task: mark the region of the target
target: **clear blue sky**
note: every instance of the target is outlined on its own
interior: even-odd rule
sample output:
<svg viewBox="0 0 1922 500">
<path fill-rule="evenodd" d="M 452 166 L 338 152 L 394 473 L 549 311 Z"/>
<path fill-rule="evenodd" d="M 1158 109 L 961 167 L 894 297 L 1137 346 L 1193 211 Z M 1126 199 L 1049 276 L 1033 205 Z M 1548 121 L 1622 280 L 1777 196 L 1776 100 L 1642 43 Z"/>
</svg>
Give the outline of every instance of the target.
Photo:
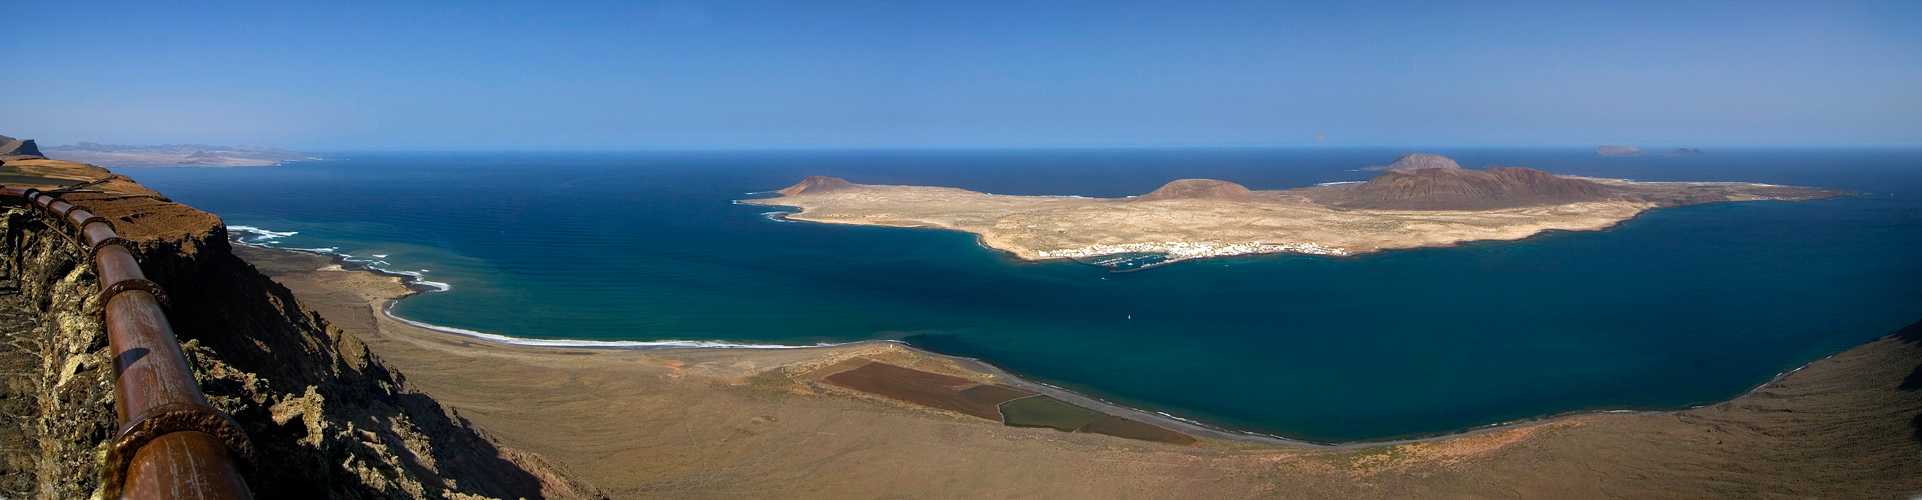
<svg viewBox="0 0 1922 500">
<path fill-rule="evenodd" d="M 0 38 L 8 63 L 0 82 L 0 133 L 56 145 L 77 142 L 254 144 L 313 149 L 1008 147 L 1308 144 L 1318 131 L 1334 144 L 1624 144 L 1671 147 L 1758 144 L 1922 144 L 1922 2 L 1598 2 L 1582 7 L 1553 2 L 1410 2 L 1075 3 L 1061 2 L 525 2 L 45 2 L 9 1 Z"/>
</svg>

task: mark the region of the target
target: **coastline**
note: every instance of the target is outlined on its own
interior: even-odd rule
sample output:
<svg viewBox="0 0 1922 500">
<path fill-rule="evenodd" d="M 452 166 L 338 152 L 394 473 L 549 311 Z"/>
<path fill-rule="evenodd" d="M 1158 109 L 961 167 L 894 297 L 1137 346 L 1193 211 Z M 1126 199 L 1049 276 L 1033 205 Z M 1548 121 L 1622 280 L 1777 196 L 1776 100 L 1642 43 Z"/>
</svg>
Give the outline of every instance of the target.
<svg viewBox="0 0 1922 500">
<path fill-rule="evenodd" d="M 897 342 L 878 341 L 800 348 L 520 345 L 408 324 L 384 312 L 392 302 L 424 291 L 400 285 L 411 275 L 348 270 L 332 254 L 236 244 L 235 252 L 293 291 L 303 308 L 328 319 L 346 342 L 362 342 L 414 390 L 431 397 L 505 447 L 520 450 L 616 498 L 737 498 L 774 495 L 802 498 L 893 497 L 1130 497 L 1146 491 L 1197 497 L 1336 497 L 1751 498 L 1765 493 L 1823 497 L 1885 497 L 1922 488 L 1922 439 L 1910 439 L 1909 419 L 1922 412 L 1922 392 L 1895 389 L 1922 359 L 1922 335 L 1892 336 L 1798 367 L 1733 400 L 1679 411 L 1585 411 L 1392 441 L 1328 444 L 1223 431 L 1150 413 L 1142 419 L 1203 438 L 1183 445 L 1014 426 L 823 383 L 826 375 L 864 359 L 980 381 L 1015 385 L 1093 408 L 1100 401 L 1015 377 L 980 360 L 933 355 Z"/>
<path fill-rule="evenodd" d="M 428 282 L 419 274 L 381 269 L 375 263 L 325 249 L 286 248 L 242 240 L 246 237 L 230 234 L 229 243 L 268 251 L 291 252 L 329 259 L 339 271 L 365 273 L 394 280 L 408 289 L 409 293 L 368 304 L 384 318 L 405 325 L 505 348 L 588 349 L 659 351 L 723 349 L 728 350 L 787 350 L 800 351 L 871 346 L 891 346 L 925 357 L 941 359 L 977 373 L 988 375 L 1001 383 L 1045 395 L 1108 414 L 1117 415 L 1209 439 L 1257 445 L 1330 450 L 1353 450 L 1448 440 L 1599 415 L 1670 415 L 1730 404 L 1774 386 L 1795 373 L 1842 354 L 1848 350 L 1830 354 L 1776 374 L 1767 381 L 1732 397 L 1674 409 L 1648 410 L 1595 408 L 1573 410 L 1446 431 L 1363 441 L 1319 441 L 1229 428 L 1165 413 L 1127 406 L 1045 383 L 1026 379 L 982 359 L 937 353 L 897 340 L 873 340 L 807 345 L 761 344 L 705 340 L 607 341 L 524 338 L 427 323 L 399 316 L 392 311 L 399 301 L 420 294 L 448 290 L 444 284 Z M 229 226 L 246 232 L 271 236 L 288 234 L 245 226 Z"/>
</svg>

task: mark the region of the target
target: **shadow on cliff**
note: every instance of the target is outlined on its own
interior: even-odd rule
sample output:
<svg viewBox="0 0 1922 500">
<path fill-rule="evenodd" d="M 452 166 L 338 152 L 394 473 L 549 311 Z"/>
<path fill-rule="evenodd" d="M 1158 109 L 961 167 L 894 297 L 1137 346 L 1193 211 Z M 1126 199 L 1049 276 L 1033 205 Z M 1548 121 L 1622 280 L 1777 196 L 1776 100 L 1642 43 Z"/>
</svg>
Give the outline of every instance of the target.
<svg viewBox="0 0 1922 500">
<path fill-rule="evenodd" d="M 186 343 L 210 400 L 233 415 L 249 433 L 260 458 L 248 480 L 259 498 L 441 498 L 453 491 L 499 498 L 543 498 L 543 479 L 507 458 L 497 446 L 464 420 L 453 416 L 433 398 L 410 390 L 402 376 L 384 366 L 360 341 L 298 305 L 291 292 L 231 253 L 223 230 L 176 245 L 170 241 L 140 243 L 144 270 L 169 293 L 169 315 L 178 337 Z"/>
<path fill-rule="evenodd" d="M 1922 347 L 1922 321 L 1918 321 L 1890 335 L 1901 341 L 1915 346 Z M 1899 388 L 1905 391 L 1922 391 L 1922 364 L 1919 364 L 1903 381 Z M 1922 413 L 1918 413 L 1909 423 L 1914 431 L 1913 438 L 1922 443 Z"/>
</svg>

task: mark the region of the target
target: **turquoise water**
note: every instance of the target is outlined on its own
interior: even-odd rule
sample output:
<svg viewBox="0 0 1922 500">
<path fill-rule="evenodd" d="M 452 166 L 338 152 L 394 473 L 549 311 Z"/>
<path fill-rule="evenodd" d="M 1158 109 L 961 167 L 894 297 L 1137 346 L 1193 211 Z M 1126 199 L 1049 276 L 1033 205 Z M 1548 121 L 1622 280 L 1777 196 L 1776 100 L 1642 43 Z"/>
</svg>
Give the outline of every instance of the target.
<svg viewBox="0 0 1922 500">
<path fill-rule="evenodd" d="M 448 286 L 399 303 L 397 315 L 439 325 L 531 338 L 606 340 L 707 340 L 791 345 L 892 338 L 936 351 L 979 358 L 1025 376 L 1123 404 L 1234 429 L 1324 441 L 1366 440 L 1444 432 L 1529 417 L 1580 410 L 1677 408 L 1734 397 L 1787 369 L 1865 342 L 1922 317 L 1922 149 L 1731 149 L 1702 157 L 1598 158 L 1589 149 L 1428 149 L 1472 166 L 1528 166 L 1559 173 L 1648 180 L 1740 180 L 1855 190 L 1865 195 L 1824 201 L 1731 203 L 1657 211 L 1604 232 L 1555 232 L 1530 239 L 1342 258 L 1267 256 L 1183 262 L 1129 274 L 1073 263 L 1023 264 L 977 245 L 970 235 L 939 231 L 781 222 L 765 216 L 769 208 L 731 203 L 821 173 L 861 183 L 943 185 L 1004 194 L 1110 196 L 1141 194 L 1177 177 L 1217 178 L 1267 190 L 1368 178 L 1353 168 L 1385 163 L 1406 149 L 1302 148 L 1226 150 L 908 151 L 605 153 L 332 153 L 329 160 L 270 167 L 219 169 L 122 169 L 135 179 L 238 225 L 295 233 L 272 241 L 291 248 L 327 248 Z"/>
</svg>

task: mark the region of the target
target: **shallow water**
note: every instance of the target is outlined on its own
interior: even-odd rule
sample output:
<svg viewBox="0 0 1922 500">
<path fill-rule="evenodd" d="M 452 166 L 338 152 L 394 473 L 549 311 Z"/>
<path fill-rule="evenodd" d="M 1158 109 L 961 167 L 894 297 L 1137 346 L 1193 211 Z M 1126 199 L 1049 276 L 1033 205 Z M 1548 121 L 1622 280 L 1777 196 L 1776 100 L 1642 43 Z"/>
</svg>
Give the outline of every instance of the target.
<svg viewBox="0 0 1922 500">
<path fill-rule="evenodd" d="M 895 338 L 939 352 L 981 358 L 1019 374 L 1123 404 L 1236 429 L 1318 440 L 1345 441 L 1427 434 L 1574 410 L 1674 408 L 1731 398 L 1790 368 L 1873 339 L 1922 317 L 1922 264 L 1912 257 L 1922 240 L 1922 149 L 1747 149 L 1700 157 L 1598 158 L 1588 148 L 1437 149 L 1468 166 L 1528 166 L 1557 173 L 1643 180 L 1753 181 L 1855 190 L 1865 195 L 1824 201 L 1732 203 L 1656 211 L 1605 232 L 1556 232 L 1519 242 L 1492 242 L 1346 258 L 1267 256 L 1189 261 L 1126 274 L 1074 263 L 1021 264 L 954 232 L 782 222 L 765 216 L 769 208 L 730 203 L 820 173 L 861 183 L 953 186 L 1004 194 L 1114 197 L 1145 193 L 1174 178 L 1216 178 L 1270 190 L 1367 179 L 1356 167 L 1386 163 L 1405 149 L 1287 148 L 1188 150 L 718 152 L 636 153 L 331 153 L 328 160 L 271 167 L 215 169 L 121 169 L 135 179 L 235 224 L 286 232 L 275 245 L 332 249 L 451 287 L 400 302 L 395 313 L 422 322 L 521 337 L 599 340 L 704 340 L 785 345 Z"/>
</svg>

